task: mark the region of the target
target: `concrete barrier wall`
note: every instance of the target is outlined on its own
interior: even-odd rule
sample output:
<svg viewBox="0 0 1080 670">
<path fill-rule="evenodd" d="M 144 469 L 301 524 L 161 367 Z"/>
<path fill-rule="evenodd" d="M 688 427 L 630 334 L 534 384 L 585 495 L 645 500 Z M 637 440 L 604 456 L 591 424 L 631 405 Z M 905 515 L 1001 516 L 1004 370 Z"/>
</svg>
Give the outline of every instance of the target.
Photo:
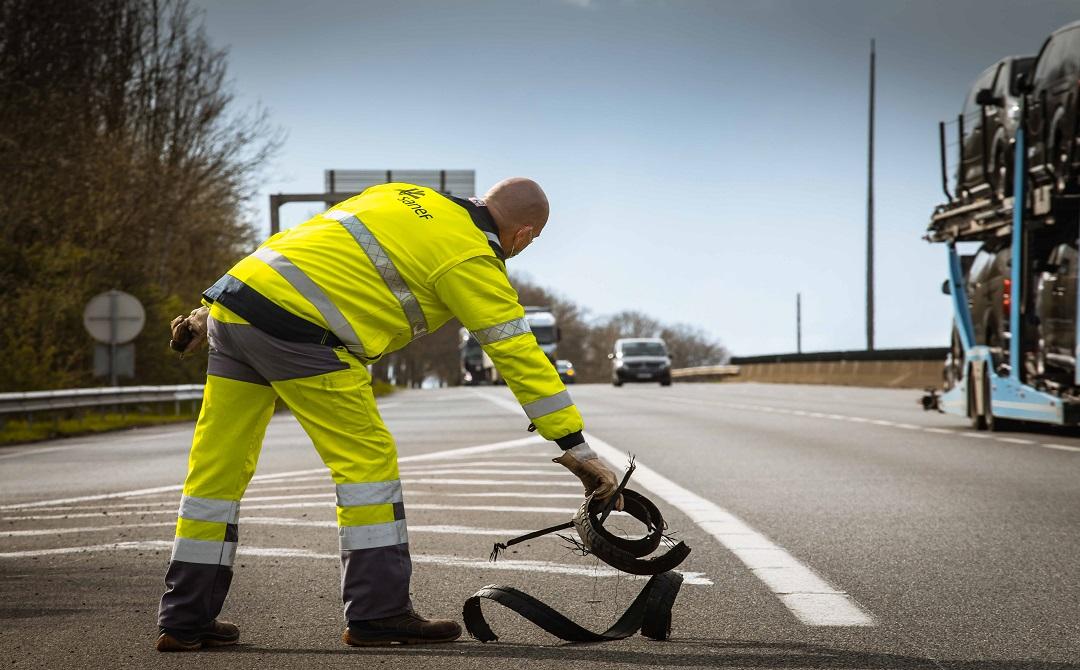
<svg viewBox="0 0 1080 670">
<path fill-rule="evenodd" d="M 800 383 L 895 388 L 912 388 L 941 387 L 943 360 L 843 360 L 839 361 L 815 361 L 748 363 L 740 363 L 738 375 L 726 378 L 729 382 Z"/>
</svg>

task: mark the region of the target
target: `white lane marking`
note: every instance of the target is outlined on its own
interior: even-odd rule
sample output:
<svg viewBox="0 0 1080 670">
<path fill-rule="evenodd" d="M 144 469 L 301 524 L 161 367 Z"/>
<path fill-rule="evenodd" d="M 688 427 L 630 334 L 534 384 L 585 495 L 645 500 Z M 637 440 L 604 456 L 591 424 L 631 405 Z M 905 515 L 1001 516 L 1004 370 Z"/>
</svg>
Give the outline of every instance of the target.
<svg viewBox="0 0 1080 670">
<path fill-rule="evenodd" d="M 411 499 L 415 497 L 479 497 L 535 499 L 552 498 L 582 500 L 584 494 L 560 493 L 548 493 L 521 491 L 501 491 L 470 493 L 453 493 L 411 489 L 406 492 L 406 498 Z M 178 506 L 180 501 L 174 497 L 167 500 L 155 501 L 143 501 L 135 503 L 113 503 L 94 505 L 35 508 L 37 512 L 93 512 L 94 514 L 109 515 L 109 510 L 122 509 L 145 509 L 151 507 Z M 257 490 L 259 493 L 271 490 L 320 490 L 321 494 L 304 494 L 273 496 L 245 496 L 242 500 L 245 510 L 250 502 L 286 499 L 325 498 L 332 500 L 334 496 L 332 489 L 327 486 L 308 486 L 292 487 L 284 486 Z"/>
<path fill-rule="evenodd" d="M 165 527 L 174 527 L 176 522 L 165 522 L 118 524 L 103 526 L 78 527 L 11 531 L 0 531 L 0 537 L 16 537 L 47 536 L 63 534 L 101 532 L 136 528 Z M 502 529 L 455 525 L 410 525 L 408 527 L 409 532 L 466 535 L 489 535 L 509 537 L 522 535 L 532 531 L 523 529 Z M 240 517 L 239 522 L 240 526 L 253 525 L 338 528 L 336 520 L 314 520 L 285 517 Z"/>
<path fill-rule="evenodd" d="M 0 531 L 0 537 L 48 536 L 52 535 L 76 533 L 83 533 L 107 531 L 118 529 L 156 527 L 170 527 L 175 526 L 175 522 L 170 521 L 166 522 L 141 523 L 127 524 L 118 524 L 107 526 L 41 529 L 12 531 Z"/>
<path fill-rule="evenodd" d="M 636 460 L 635 481 L 681 511 L 733 553 L 760 579 L 766 584 L 789 610 L 804 624 L 818 626 L 874 626 L 875 622 L 871 615 L 861 609 L 850 595 L 835 588 L 779 546 L 726 510 L 666 478 Z M 626 454 L 591 434 L 586 433 L 585 438 L 596 453 L 616 466 L 626 459 Z M 508 409 L 509 402 L 497 396 L 475 392 L 495 404 Z M 768 549 L 768 555 L 748 553 L 740 556 L 739 551 Z M 779 560 L 787 562 L 777 566 Z"/>
<path fill-rule="evenodd" d="M 1042 444 L 1041 446 L 1051 449 L 1067 451 L 1076 452 L 1080 452 L 1080 447 L 1072 446 L 1068 445 L 1052 444 Z"/>
<path fill-rule="evenodd" d="M 557 493 L 512 492 L 511 492 L 480 492 L 476 493 L 442 493 L 437 495 L 448 497 L 492 497 L 523 498 L 527 499 L 544 498 L 574 499 L 582 502 L 585 494 Z"/>
<path fill-rule="evenodd" d="M 548 481 L 526 480 L 480 479 L 451 479 L 435 478 L 431 479 L 423 478 L 402 478 L 403 483 L 410 484 L 438 484 L 472 486 L 496 486 L 503 485 L 526 486 L 558 487 L 581 488 L 580 481 Z"/>
<path fill-rule="evenodd" d="M 1080 447 L 1073 447 L 1066 445 L 1057 445 L 1019 438 L 1004 438 L 983 434 L 952 429 L 943 429 L 862 417 L 831 414 L 747 404 L 718 401 L 703 401 L 687 398 L 656 397 L 655 400 L 678 404 L 721 407 L 770 413 L 777 413 L 860 423 L 868 423 L 887 427 L 941 434 L 949 434 L 980 439 L 994 439 L 1001 442 L 1068 451 L 1080 452 Z"/>
<path fill-rule="evenodd" d="M 953 429 L 935 428 L 910 424 L 902 424 L 880 419 L 865 418 L 860 416 L 845 416 L 838 414 L 824 414 L 817 412 L 807 412 L 780 407 L 775 407 L 718 401 L 702 401 L 685 398 L 657 398 L 657 400 L 679 404 L 706 405 L 732 408 L 732 410 L 750 410 L 756 412 L 776 413 L 848 421 L 858 424 L 871 424 L 907 430 L 918 430 L 942 434 L 956 434 L 962 437 L 981 439 L 993 439 L 1000 442 L 1030 446 L 1038 446 L 1066 452 L 1080 452 L 1080 448 L 1061 444 L 1050 444 L 1033 440 L 1026 440 L 1019 438 L 998 438 L 990 435 Z"/>
<path fill-rule="evenodd" d="M 92 501 L 143 496 L 182 490 L 182 485 L 163 486 L 100 494 L 0 505 L 0 510 L 26 509 Z M 476 446 L 458 448 L 398 458 L 399 463 L 440 459 L 452 455 L 475 454 L 525 446 L 547 441 L 540 435 Z M 254 476 L 251 481 L 278 481 L 286 478 L 327 473 L 326 467 L 322 468 L 301 470 Z"/>
<path fill-rule="evenodd" d="M 406 503 L 406 510 L 439 510 L 544 513 L 563 514 L 572 517 L 577 509 L 550 507 L 449 505 L 417 503 Z M 0 517 L 4 521 L 46 520 L 84 518 L 100 518 L 142 515 L 165 514 L 176 514 L 175 510 L 167 508 L 155 510 L 148 509 L 112 512 L 73 513 L 49 515 L 25 515 Z M 316 508 L 334 509 L 333 498 L 331 495 L 326 501 L 244 505 L 245 510 Z"/>
<path fill-rule="evenodd" d="M 445 463 L 441 463 L 427 467 L 455 468 L 486 467 L 537 467 L 542 465 L 543 461 L 539 462 L 524 460 L 514 460 L 510 459 L 504 460 L 493 459 L 489 460 L 474 461 L 468 460 L 447 458 Z M 539 457 L 550 463 L 550 458 L 559 455 L 554 453 Z"/>
<path fill-rule="evenodd" d="M 565 479 L 567 473 L 566 469 L 558 470 L 554 469 L 536 470 L 521 470 L 513 469 L 509 470 L 499 469 L 469 468 L 456 468 L 452 469 L 403 469 L 400 475 L 423 475 L 427 476 L 448 474 L 453 475 L 525 475 L 558 476 Z"/>
<path fill-rule="evenodd" d="M 76 445 L 67 445 L 51 447 L 30 448 L 18 451 L 14 453 L 7 453 L 0 455 L 0 460 L 14 458 L 22 456 L 39 454 L 57 451 L 61 451 L 73 449 L 83 445 L 80 444 Z"/>
<path fill-rule="evenodd" d="M 413 563 L 494 570 L 533 572 L 592 577 L 614 577 L 644 580 L 649 576 L 626 575 L 612 568 L 598 566 L 593 568 L 543 561 L 503 559 L 495 562 L 486 559 L 466 558 L 444 555 L 413 554 L 411 558 Z M 150 551 L 169 551 L 173 545 L 172 541 L 154 540 L 115 543 L 50 549 L 43 549 L 0 553 L 0 559 L 11 559 L 58 555 L 125 550 Z M 340 561 L 340 555 L 336 553 L 320 553 L 306 549 L 263 547 L 251 547 L 240 545 L 236 553 L 241 556 L 313 559 Z M 712 586 L 713 582 L 701 572 L 680 572 L 684 578 L 684 584 L 691 585 Z"/>
<path fill-rule="evenodd" d="M 734 554 L 777 595 L 783 604 L 804 624 L 818 626 L 875 626 L 873 618 L 859 607 L 850 596 L 832 586 L 782 548 L 726 510 L 686 489 L 636 460 L 635 481 L 681 511 Z M 586 434 L 587 440 L 596 453 L 616 465 L 625 459 L 624 453 L 593 435 Z"/>
<path fill-rule="evenodd" d="M 454 525 L 418 525 L 408 524 L 408 533 L 425 533 L 467 535 L 486 535 L 510 537 L 521 535 L 532 531 L 517 529 L 501 529 Z M 285 517 L 240 517 L 239 525 L 258 525 L 281 526 L 308 527 L 337 528 L 337 521 L 325 521 L 298 519 Z"/>
<path fill-rule="evenodd" d="M 451 505 L 432 503 L 409 504 L 405 503 L 406 512 L 413 510 L 443 510 L 466 511 L 507 512 L 563 514 L 569 519 L 577 513 L 577 508 L 553 507 L 503 506 L 463 505 Z"/>
<path fill-rule="evenodd" d="M 402 403 L 399 402 L 377 402 L 377 406 L 380 411 L 387 408 L 396 406 Z"/>
<path fill-rule="evenodd" d="M 997 441 L 1015 444 L 1032 445 L 1037 443 L 1035 441 L 1020 438 L 997 437 L 996 439 Z"/>
</svg>

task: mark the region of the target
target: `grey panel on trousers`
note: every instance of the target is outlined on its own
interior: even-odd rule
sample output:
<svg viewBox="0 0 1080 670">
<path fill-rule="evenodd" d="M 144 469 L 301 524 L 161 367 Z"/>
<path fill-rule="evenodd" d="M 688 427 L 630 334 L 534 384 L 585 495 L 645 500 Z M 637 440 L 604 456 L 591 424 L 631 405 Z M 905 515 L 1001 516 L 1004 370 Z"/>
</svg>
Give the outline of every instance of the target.
<svg viewBox="0 0 1080 670">
<path fill-rule="evenodd" d="M 313 376 L 346 369 L 348 364 L 340 360 L 332 347 L 318 344 L 290 342 L 276 338 L 250 325 L 227 323 L 211 320 L 209 328 L 215 339 L 215 345 L 224 355 L 241 361 L 251 366 L 264 378 L 271 382 Z"/>
<path fill-rule="evenodd" d="M 181 500 L 178 515 L 186 519 L 228 523 L 234 524 L 238 521 L 240 501 L 197 497 L 184 495 Z"/>
<path fill-rule="evenodd" d="M 406 521 L 402 519 L 391 522 L 358 526 L 339 526 L 339 542 L 341 551 L 368 549 L 407 543 L 408 539 Z"/>
<path fill-rule="evenodd" d="M 342 574 L 342 598 L 345 608 L 346 621 L 356 621 L 388 617 L 408 611 L 412 608 L 409 591 L 412 568 L 408 544 L 400 544 L 392 546 L 356 551 L 345 551 L 341 552 Z"/>
<path fill-rule="evenodd" d="M 263 247 L 258 249 L 251 255 L 260 259 L 280 274 L 284 279 L 316 308 L 326 321 L 330 329 L 346 346 L 350 351 L 359 356 L 363 356 L 363 348 L 356 332 L 343 314 L 324 291 L 305 273 L 282 254 L 268 247 Z"/>
<path fill-rule="evenodd" d="M 230 586 L 233 572 L 228 566 L 172 561 L 165 576 L 166 591 L 161 598 L 157 622 L 159 627 L 175 631 L 200 631 L 219 615 Z"/>
<path fill-rule="evenodd" d="M 365 224 L 353 214 L 336 209 L 325 213 L 327 217 L 339 221 L 350 233 L 368 257 L 391 292 L 398 300 L 410 325 L 413 340 L 428 333 L 428 324 L 417 299 L 385 250 Z"/>
<path fill-rule="evenodd" d="M 199 540 L 187 538 L 175 537 L 171 560 L 205 564 L 215 564 L 229 566 L 233 565 L 237 542 L 223 542 Z"/>
<path fill-rule="evenodd" d="M 226 356 L 216 349 L 210 349 L 207 374 L 243 382 L 269 386 L 269 382 L 256 372 L 252 367 L 233 358 Z"/>
<path fill-rule="evenodd" d="M 343 507 L 393 503 L 397 503 L 403 500 L 400 479 L 376 482 L 336 484 L 337 506 Z"/>
<path fill-rule="evenodd" d="M 565 390 L 561 392 L 523 405 L 523 408 L 528 418 L 535 419 L 557 411 L 573 405 L 573 402 L 568 391 Z"/>
</svg>

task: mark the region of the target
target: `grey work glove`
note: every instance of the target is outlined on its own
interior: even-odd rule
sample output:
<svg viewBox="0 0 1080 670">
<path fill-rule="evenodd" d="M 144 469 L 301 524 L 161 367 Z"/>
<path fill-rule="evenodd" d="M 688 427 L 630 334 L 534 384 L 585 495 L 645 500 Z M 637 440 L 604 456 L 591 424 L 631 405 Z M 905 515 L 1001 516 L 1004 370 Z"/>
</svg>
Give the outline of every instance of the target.
<svg viewBox="0 0 1080 670">
<path fill-rule="evenodd" d="M 203 306 L 194 310 L 186 317 L 181 315 L 172 320 L 170 324 L 171 334 L 170 347 L 175 351 L 180 352 L 182 358 L 203 344 L 207 339 L 207 322 L 209 311 L 207 307 Z"/>
<path fill-rule="evenodd" d="M 596 498 L 602 500 L 609 498 L 617 489 L 619 481 L 614 472 L 603 463 L 585 442 L 564 451 L 560 457 L 553 459 L 554 462 L 564 466 L 580 479 L 585 489 L 586 496 L 595 493 Z M 624 507 L 621 494 L 616 502 L 615 509 L 620 510 Z"/>
</svg>

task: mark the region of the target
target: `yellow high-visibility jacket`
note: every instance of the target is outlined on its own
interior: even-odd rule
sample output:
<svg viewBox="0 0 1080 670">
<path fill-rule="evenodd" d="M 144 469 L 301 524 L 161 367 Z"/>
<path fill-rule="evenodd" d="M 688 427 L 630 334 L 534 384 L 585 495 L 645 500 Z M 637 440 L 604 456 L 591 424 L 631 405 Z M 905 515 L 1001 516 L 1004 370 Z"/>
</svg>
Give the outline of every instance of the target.
<svg viewBox="0 0 1080 670">
<path fill-rule="evenodd" d="M 582 419 L 557 373 L 532 334 L 508 277 L 494 222 L 485 206 L 469 200 L 445 196 L 430 188 L 404 183 L 391 183 L 373 187 L 298 226 L 272 236 L 204 293 L 206 302 L 218 302 L 257 327 L 283 339 L 305 340 L 321 332 L 321 341 L 343 346 L 368 363 L 457 318 L 478 340 L 541 435 L 567 449 L 581 442 Z"/>
</svg>

